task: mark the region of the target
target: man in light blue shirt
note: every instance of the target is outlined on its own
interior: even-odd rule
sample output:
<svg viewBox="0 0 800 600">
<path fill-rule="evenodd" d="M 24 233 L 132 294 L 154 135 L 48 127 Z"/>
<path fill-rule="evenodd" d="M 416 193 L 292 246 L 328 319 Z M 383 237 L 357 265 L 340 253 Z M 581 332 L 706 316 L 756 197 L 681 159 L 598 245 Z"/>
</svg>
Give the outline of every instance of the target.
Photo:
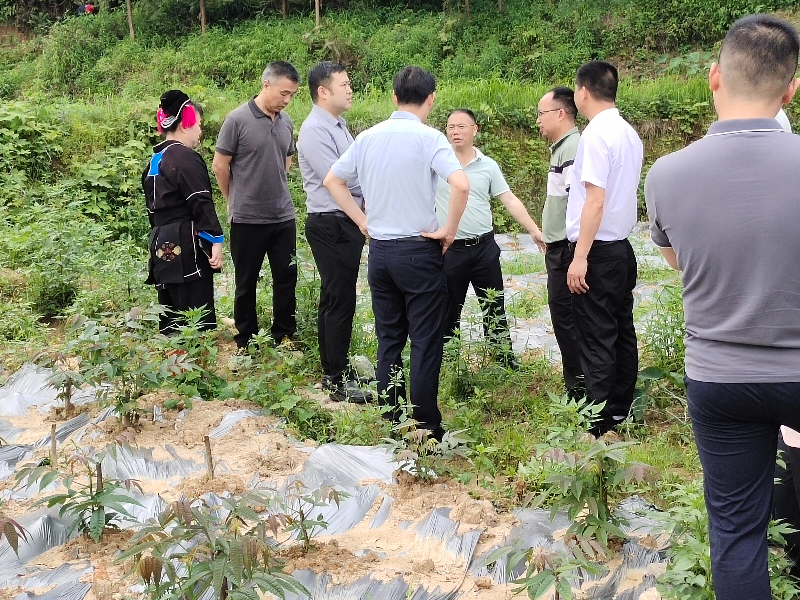
<svg viewBox="0 0 800 600">
<path fill-rule="evenodd" d="M 442 133 L 423 124 L 430 113 L 435 99 L 435 78 L 420 67 L 405 67 L 394 79 L 394 101 L 398 109 L 389 119 L 363 132 L 332 167 L 324 182 L 337 205 L 371 238 L 368 272 L 378 344 L 378 390 L 383 402 L 391 407 L 385 416 L 395 421 L 399 419 L 399 402 L 402 397 L 413 405 L 413 418 L 439 441 L 444 433 L 437 401 L 447 300 L 447 290 L 442 257 L 453 241 L 467 201 L 469 183 L 452 148 Z M 435 211 L 435 191 L 439 176 L 451 185 L 447 222 L 440 228 Z M 411 396 L 406 396 L 401 354 L 409 337 L 411 341 Z M 347 184 L 358 179 L 366 201 L 365 214 L 352 196 Z"/>
</svg>

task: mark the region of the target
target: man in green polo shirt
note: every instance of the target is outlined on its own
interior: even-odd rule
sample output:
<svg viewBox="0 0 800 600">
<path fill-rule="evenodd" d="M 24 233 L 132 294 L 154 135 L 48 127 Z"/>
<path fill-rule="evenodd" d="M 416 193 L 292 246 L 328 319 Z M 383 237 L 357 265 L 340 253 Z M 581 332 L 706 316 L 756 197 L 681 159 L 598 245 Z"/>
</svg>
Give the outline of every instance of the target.
<svg viewBox="0 0 800 600">
<path fill-rule="evenodd" d="M 479 130 L 473 112 L 468 109 L 455 109 L 448 117 L 446 134 L 470 182 L 469 198 L 453 243 L 444 256 L 444 266 L 449 294 L 444 336 L 450 337 L 460 330 L 460 316 L 469 285 L 472 284 L 484 312 L 484 334 L 498 346 L 497 357 L 509 367 L 516 367 L 516 361 L 511 350 L 511 339 L 504 308 L 503 279 L 500 263 L 500 249 L 494 239 L 491 205 L 491 197 L 498 198 L 516 221 L 526 229 L 541 251 L 545 250 L 541 232 L 522 203 L 511 191 L 497 163 L 472 145 Z M 439 178 L 436 197 L 436 213 L 441 225 L 447 220 L 450 187 L 447 182 Z"/>
<path fill-rule="evenodd" d="M 543 239 L 547 246 L 545 260 L 548 277 L 548 301 L 553 329 L 561 353 L 563 373 L 567 389 L 572 397 L 582 397 L 585 393 L 571 305 L 571 293 L 567 285 L 567 271 L 573 258 L 566 234 L 566 214 L 572 168 L 577 151 L 580 135 L 575 124 L 577 112 L 572 89 L 565 87 L 556 87 L 543 96 L 539 102 L 537 122 L 542 136 L 552 143 L 550 166 L 547 185 L 547 197 L 542 216 Z"/>
</svg>

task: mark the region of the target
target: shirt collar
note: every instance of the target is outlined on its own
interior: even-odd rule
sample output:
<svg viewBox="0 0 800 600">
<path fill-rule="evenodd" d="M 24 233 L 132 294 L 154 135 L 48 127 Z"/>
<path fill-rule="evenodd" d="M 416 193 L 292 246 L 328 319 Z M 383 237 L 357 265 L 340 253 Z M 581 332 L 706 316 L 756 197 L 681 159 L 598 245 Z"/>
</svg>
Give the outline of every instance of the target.
<svg viewBox="0 0 800 600">
<path fill-rule="evenodd" d="M 395 111 L 391 114 L 390 119 L 397 119 L 414 120 L 421 123 L 421 120 L 415 115 L 409 112 L 405 111 Z"/>
<path fill-rule="evenodd" d="M 612 117 L 619 117 L 620 114 L 618 109 L 615 107 L 605 109 L 597 114 L 592 121 L 600 120 Z"/>
<path fill-rule="evenodd" d="M 577 125 L 569 130 L 561 137 L 554 143 L 550 147 L 550 151 L 552 152 L 560 145 L 569 137 L 574 134 L 578 134 L 579 133 Z"/>
<path fill-rule="evenodd" d="M 255 118 L 269 118 L 269 116 L 261 110 L 258 106 L 255 101 L 256 95 L 249 100 L 248 105 L 252 113 Z M 282 112 L 278 112 L 276 115 L 275 120 L 282 118 Z M 271 122 L 273 120 L 270 118 Z"/>
<path fill-rule="evenodd" d="M 333 126 L 346 126 L 346 121 L 341 116 L 337 118 L 330 113 L 324 109 L 315 104 L 312 107 L 312 113 L 316 115 L 328 123 Z"/>
<path fill-rule="evenodd" d="M 747 131 L 770 131 L 775 130 L 783 132 L 781 125 L 775 119 L 765 118 L 751 118 L 747 119 L 735 119 L 713 122 L 708 131 L 707 135 L 729 134 Z"/>
<path fill-rule="evenodd" d="M 475 157 L 465 166 L 469 166 L 472 164 L 481 160 L 485 155 L 481 152 L 479 148 L 475 147 L 473 147 L 473 148 L 475 152 Z"/>
</svg>

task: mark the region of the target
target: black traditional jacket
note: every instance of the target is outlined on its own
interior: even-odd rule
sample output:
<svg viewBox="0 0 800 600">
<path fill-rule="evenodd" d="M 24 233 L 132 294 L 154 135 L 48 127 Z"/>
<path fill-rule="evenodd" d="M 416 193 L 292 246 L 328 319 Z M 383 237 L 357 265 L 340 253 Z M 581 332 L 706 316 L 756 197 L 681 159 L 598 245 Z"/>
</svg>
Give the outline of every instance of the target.
<svg viewBox="0 0 800 600">
<path fill-rule="evenodd" d="M 159 289 L 173 287 L 213 273 L 208 261 L 212 243 L 223 241 L 223 233 L 214 206 L 209 175 L 206 165 L 198 153 L 175 140 L 168 140 L 154 146 L 154 154 L 142 177 L 142 184 L 147 204 L 148 215 L 152 229 L 149 241 L 149 275 L 146 283 L 153 284 Z"/>
</svg>

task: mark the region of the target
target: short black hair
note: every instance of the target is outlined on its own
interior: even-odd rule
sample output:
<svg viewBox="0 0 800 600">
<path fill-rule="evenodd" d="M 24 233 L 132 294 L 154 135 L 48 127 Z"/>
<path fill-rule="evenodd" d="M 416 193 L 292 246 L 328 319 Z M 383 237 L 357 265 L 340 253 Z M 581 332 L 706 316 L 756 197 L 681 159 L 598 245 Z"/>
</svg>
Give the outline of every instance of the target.
<svg viewBox="0 0 800 600">
<path fill-rule="evenodd" d="M 563 86 L 556 86 L 550 92 L 552 93 L 553 101 L 557 104 L 573 119 L 577 118 L 578 111 L 574 99 L 574 92 L 571 88 Z"/>
<path fill-rule="evenodd" d="M 790 23 L 772 15 L 759 14 L 743 17 L 734 23 L 725 37 L 721 48 L 719 62 L 720 73 L 728 89 L 732 94 L 750 99 L 773 99 L 782 95 L 793 78 L 797 69 L 800 50 L 800 38 L 797 31 Z"/>
<path fill-rule="evenodd" d="M 406 105 L 418 106 L 422 105 L 431 94 L 435 92 L 436 84 L 434 76 L 426 70 L 415 66 L 407 66 L 396 74 L 393 81 L 393 90 L 399 104 Z"/>
<path fill-rule="evenodd" d="M 322 86 L 327 88 L 330 84 L 332 77 L 335 73 L 345 72 L 346 68 L 343 64 L 331 61 L 323 61 L 312 67 L 308 74 L 308 84 L 312 102 L 316 103 L 318 99 L 318 88 Z"/>
<path fill-rule="evenodd" d="M 616 98 L 619 78 L 617 68 L 610 63 L 603 61 L 596 60 L 585 63 L 578 68 L 576 78 L 576 89 L 581 88 L 586 88 L 594 99 L 600 101 L 614 102 Z"/>
<path fill-rule="evenodd" d="M 467 115 L 471 119 L 474 124 L 477 124 L 477 120 L 475 115 L 473 111 L 467 108 L 457 108 L 452 110 L 448 113 L 447 118 L 448 119 L 454 114 L 459 114 L 459 113 Z"/>
<path fill-rule="evenodd" d="M 290 63 L 285 61 L 277 60 L 271 62 L 265 69 L 262 75 L 262 84 L 268 80 L 272 81 L 276 81 L 281 78 L 286 78 L 297 84 L 300 82 L 300 76 L 296 68 Z"/>
</svg>

